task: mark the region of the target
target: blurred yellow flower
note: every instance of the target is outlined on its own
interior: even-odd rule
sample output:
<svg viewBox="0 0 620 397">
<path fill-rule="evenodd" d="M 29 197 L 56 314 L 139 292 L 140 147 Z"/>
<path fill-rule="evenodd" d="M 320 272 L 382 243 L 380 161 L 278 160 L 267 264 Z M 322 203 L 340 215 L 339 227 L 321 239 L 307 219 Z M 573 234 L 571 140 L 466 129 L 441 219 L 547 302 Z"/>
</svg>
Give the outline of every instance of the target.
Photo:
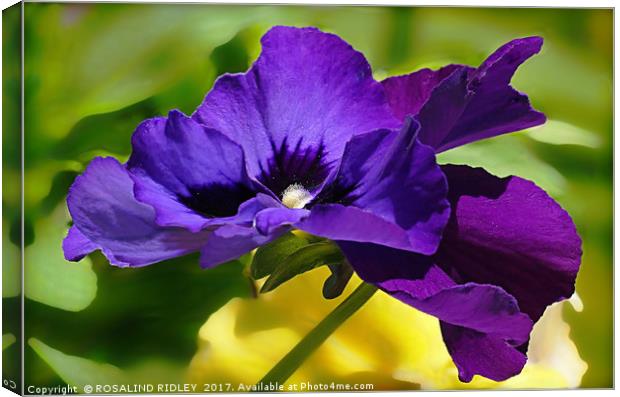
<svg viewBox="0 0 620 397">
<path fill-rule="evenodd" d="M 291 377 L 285 385 L 287 391 L 308 391 L 308 384 L 371 384 L 374 390 L 447 389 L 474 388 L 561 388 L 578 386 L 587 366 L 581 359 L 574 344 L 569 337 L 569 326 L 562 320 L 561 303 L 549 308 L 534 330 L 530 346 L 528 363 L 520 375 L 500 383 L 476 376 L 470 384 L 459 383 L 456 369 L 443 343 L 438 322 L 435 318 L 420 312 L 379 291 L 368 302 L 321 345 Z M 189 381 L 197 383 L 230 383 L 236 388 L 241 384 L 248 386 L 257 382 L 317 324 L 359 284 L 360 280 L 354 276 L 342 296 L 329 302 L 321 296 L 322 283 L 329 275 L 329 271 L 324 267 L 299 276 L 279 287 L 274 291 L 255 298 L 233 299 L 210 317 L 199 332 L 200 347 L 189 367 Z"/>
</svg>

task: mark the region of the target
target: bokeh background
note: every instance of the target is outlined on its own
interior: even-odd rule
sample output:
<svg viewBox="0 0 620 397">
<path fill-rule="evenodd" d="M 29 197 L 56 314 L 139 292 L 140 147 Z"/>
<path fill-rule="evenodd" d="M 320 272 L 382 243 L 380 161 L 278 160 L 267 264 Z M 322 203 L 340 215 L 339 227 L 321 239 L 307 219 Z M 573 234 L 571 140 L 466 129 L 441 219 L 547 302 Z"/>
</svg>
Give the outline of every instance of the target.
<svg viewBox="0 0 620 397">
<path fill-rule="evenodd" d="M 174 107 L 191 114 L 220 73 L 245 71 L 260 52 L 260 36 L 273 24 L 312 25 L 338 34 L 367 56 L 377 78 L 455 62 L 476 65 L 501 44 L 518 36 L 541 35 L 546 40 L 542 53 L 527 62 L 518 72 L 512 84 L 528 93 L 535 107 L 546 113 L 550 121 L 542 127 L 473 144 L 440 155 L 440 161 L 482 166 L 499 176 L 514 174 L 534 180 L 564 206 L 573 217 L 584 242 L 583 262 L 576 289 L 584 307 L 580 313 L 565 304 L 563 314 L 570 327 L 570 335 L 587 367 L 581 387 L 612 387 L 612 49 L 613 11 L 602 9 L 518 9 L 373 7 L 154 5 L 25 3 L 25 292 L 26 384 L 57 385 L 73 373 L 75 383 L 115 379 L 180 381 L 197 350 L 198 332 L 209 316 L 235 297 L 250 297 L 252 290 L 241 261 L 203 272 L 193 255 L 140 269 L 113 269 L 98 252 L 77 264 L 64 261 L 60 244 L 70 220 L 65 207 L 66 191 L 75 177 L 94 156 L 111 155 L 124 161 L 130 153 L 130 136 L 140 120 L 169 112 Z M 9 316 L 18 309 L 19 217 L 19 123 L 19 64 L 3 68 L 3 231 L 4 373 L 18 375 L 19 326 Z M 11 57 L 18 53 L 19 13 L 3 12 L 3 51 Z M 303 312 L 304 306 L 289 309 Z"/>
</svg>

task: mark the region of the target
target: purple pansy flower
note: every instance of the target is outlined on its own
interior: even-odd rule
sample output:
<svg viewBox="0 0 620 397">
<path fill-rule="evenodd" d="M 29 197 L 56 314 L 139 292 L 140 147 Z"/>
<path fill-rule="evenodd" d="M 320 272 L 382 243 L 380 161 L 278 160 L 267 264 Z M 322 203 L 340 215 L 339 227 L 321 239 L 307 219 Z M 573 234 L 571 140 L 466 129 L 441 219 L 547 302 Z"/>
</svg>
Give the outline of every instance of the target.
<svg viewBox="0 0 620 397">
<path fill-rule="evenodd" d="M 177 111 L 141 123 L 132 137 L 133 153 L 125 165 L 112 158 L 95 158 L 71 187 L 67 200 L 74 222 L 63 245 L 66 258 L 76 260 L 99 248 L 114 266 L 141 266 L 200 250 L 202 267 L 210 267 L 234 259 L 294 228 L 335 241 L 359 276 L 407 304 L 439 318 L 444 340 L 464 382 L 479 374 L 498 381 L 518 374 L 524 365 L 530 330 L 549 304 L 571 296 L 580 262 L 581 242 L 569 215 L 538 186 L 518 177 L 498 178 L 483 170 L 462 166 L 438 166 L 435 153 L 477 140 L 542 124 L 546 117 L 532 108 L 527 97 L 508 85 L 517 67 L 541 48 L 542 39 L 534 37 L 515 40 L 501 47 L 477 68 L 453 64 L 436 71 L 426 69 L 376 82 L 364 56 L 338 37 L 312 28 L 273 27 L 262 39 L 263 52 L 247 73 L 221 76 L 191 118 Z"/>
</svg>

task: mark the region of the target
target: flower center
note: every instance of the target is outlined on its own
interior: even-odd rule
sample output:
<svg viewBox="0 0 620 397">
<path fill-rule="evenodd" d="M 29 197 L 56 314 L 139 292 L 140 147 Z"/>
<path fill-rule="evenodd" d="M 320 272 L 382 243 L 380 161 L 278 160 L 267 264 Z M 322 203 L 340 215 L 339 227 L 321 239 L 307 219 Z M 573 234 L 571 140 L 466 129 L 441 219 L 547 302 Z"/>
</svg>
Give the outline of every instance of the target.
<svg viewBox="0 0 620 397">
<path fill-rule="evenodd" d="M 282 202 L 286 207 L 291 208 L 302 208 L 312 199 L 312 195 L 300 184 L 296 183 L 287 187 L 282 194 Z"/>
</svg>

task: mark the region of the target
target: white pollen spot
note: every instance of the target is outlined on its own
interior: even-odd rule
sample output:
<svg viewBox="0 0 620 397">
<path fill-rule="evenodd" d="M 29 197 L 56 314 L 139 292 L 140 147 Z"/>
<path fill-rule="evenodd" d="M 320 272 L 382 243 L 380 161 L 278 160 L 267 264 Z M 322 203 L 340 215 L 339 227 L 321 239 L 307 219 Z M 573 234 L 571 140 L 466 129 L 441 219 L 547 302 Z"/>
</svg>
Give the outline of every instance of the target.
<svg viewBox="0 0 620 397">
<path fill-rule="evenodd" d="M 296 208 L 300 209 L 304 207 L 312 198 L 311 194 L 301 185 L 296 183 L 291 185 L 286 188 L 282 195 L 282 202 L 286 207 L 291 208 Z"/>
</svg>

